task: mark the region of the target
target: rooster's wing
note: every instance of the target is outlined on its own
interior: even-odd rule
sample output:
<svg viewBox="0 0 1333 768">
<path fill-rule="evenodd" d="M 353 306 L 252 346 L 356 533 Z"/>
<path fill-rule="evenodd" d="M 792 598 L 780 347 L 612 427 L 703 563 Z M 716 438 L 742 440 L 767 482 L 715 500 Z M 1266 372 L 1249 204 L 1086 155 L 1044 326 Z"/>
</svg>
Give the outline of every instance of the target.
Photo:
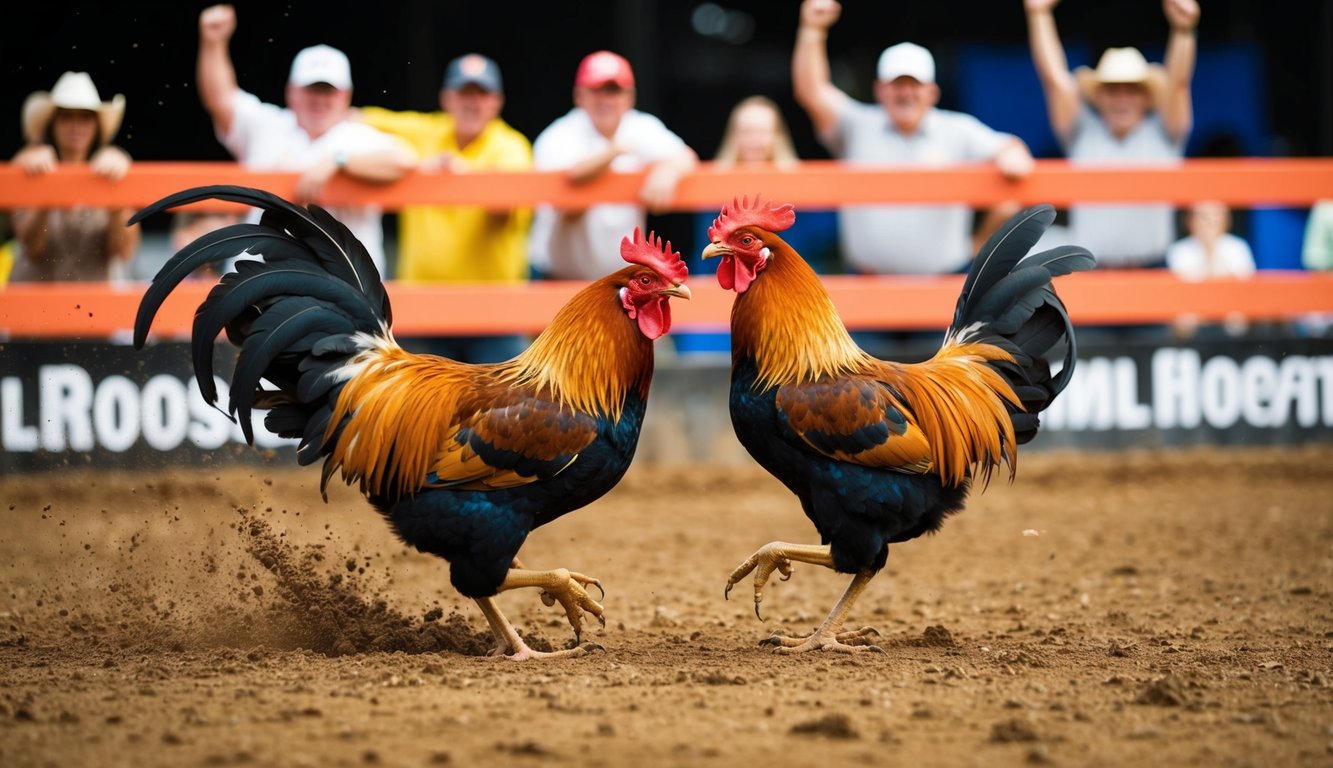
<svg viewBox="0 0 1333 768">
<path fill-rule="evenodd" d="M 597 436 L 599 427 L 597 417 L 553 402 L 521 389 L 507 390 L 498 402 L 493 400 L 454 424 L 425 481 L 427 487 L 478 490 L 513 487 L 552 478 L 575 462 L 580 454 Z"/>
<path fill-rule="evenodd" d="M 779 418 L 808 448 L 829 458 L 844 462 L 917 474 L 929 471 L 932 465 L 929 441 L 903 403 L 903 398 L 883 382 L 867 376 L 843 376 L 778 387 L 775 402 Z"/>
</svg>

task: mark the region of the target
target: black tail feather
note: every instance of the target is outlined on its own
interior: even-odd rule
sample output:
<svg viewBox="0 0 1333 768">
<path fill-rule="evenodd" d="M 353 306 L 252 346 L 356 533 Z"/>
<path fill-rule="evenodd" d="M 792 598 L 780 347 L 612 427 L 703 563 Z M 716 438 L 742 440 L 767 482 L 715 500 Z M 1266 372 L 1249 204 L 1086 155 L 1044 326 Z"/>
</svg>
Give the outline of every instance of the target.
<svg viewBox="0 0 1333 768">
<path fill-rule="evenodd" d="M 1039 205 L 1024 210 L 1009 219 L 1003 226 L 990 236 L 979 251 L 966 279 L 958 301 L 953 325 L 960 328 L 964 323 L 959 322 L 963 310 L 974 295 L 983 295 L 989 292 L 994 283 L 1010 273 L 1016 263 L 1027 254 L 1054 220 L 1056 211 L 1050 205 Z"/>
<path fill-rule="evenodd" d="M 960 342 L 986 342 L 1003 348 L 1015 358 L 1013 363 L 994 362 L 992 366 L 1007 379 L 1022 403 L 1022 410 L 1010 409 L 1018 443 L 1028 442 L 1037 432 L 1038 416 L 1067 385 L 1073 372 L 1077 353 L 1072 322 L 1051 281 L 1055 277 L 1095 267 L 1093 256 L 1078 246 L 1063 246 L 1030 256 L 1026 255 L 1054 219 L 1054 209 L 1043 204 L 1020 212 L 989 238 L 978 255 L 965 282 L 947 338 Z M 1052 377 L 1051 366 L 1059 356 L 1060 371 Z"/>
<path fill-rule="evenodd" d="M 302 463 L 311 463 L 324 453 L 324 436 L 342 380 L 332 372 L 362 350 L 355 340 L 357 334 L 382 335 L 390 325 L 391 309 L 380 276 L 366 251 L 345 226 L 317 206 L 303 208 L 264 191 L 232 186 L 211 186 L 186 190 L 167 197 L 137 212 L 130 222 L 179 206 L 214 198 L 256 206 L 264 211 L 258 224 L 237 224 L 208 233 L 181 250 L 162 267 L 143 297 L 136 317 L 134 343 L 142 348 L 158 309 L 174 288 L 199 266 L 247 254 L 263 258 L 238 260 L 235 271 L 224 275 L 196 311 L 192 336 L 192 358 L 201 393 L 211 404 L 217 401 L 212 362 L 215 339 L 222 330 L 240 348 L 229 394 L 228 412 L 238 416 L 247 440 L 252 441 L 251 410 L 269 409 L 264 426 L 282 436 L 303 438 L 298 453 Z M 279 389 L 263 389 L 265 381 Z"/>
</svg>

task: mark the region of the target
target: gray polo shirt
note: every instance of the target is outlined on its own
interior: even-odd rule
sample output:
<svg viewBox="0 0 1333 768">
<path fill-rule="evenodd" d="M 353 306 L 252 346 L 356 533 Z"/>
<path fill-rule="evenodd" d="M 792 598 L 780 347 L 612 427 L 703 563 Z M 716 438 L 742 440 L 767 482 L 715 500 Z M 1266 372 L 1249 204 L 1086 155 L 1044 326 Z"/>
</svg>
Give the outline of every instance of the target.
<svg viewBox="0 0 1333 768">
<path fill-rule="evenodd" d="M 1172 205 L 1164 203 L 1153 205 L 1110 204 L 1071 206 L 1069 214 L 1070 240 L 1086 248 L 1097 257 L 1098 267 L 1162 266 L 1166 250 L 1175 238 L 1175 210 Z M 1085 103 L 1081 107 L 1064 148 L 1071 165 L 1170 165 L 1178 163 L 1184 154 L 1184 138 L 1177 142 L 1172 141 L 1158 112 L 1150 112 L 1137 127 L 1122 139 L 1116 139 L 1096 112 Z"/>
<path fill-rule="evenodd" d="M 973 213 L 968 205 L 935 205 L 845 206 L 840 209 L 840 242 L 848 264 L 859 272 L 886 274 L 940 274 L 960 271 L 971 259 L 970 241 Z M 896 130 L 882 106 L 845 99 L 831 136 L 820 137 L 834 156 L 852 165 L 897 165 L 917 167 L 939 167 L 990 160 L 1008 140 L 1010 136 L 995 131 L 968 114 L 932 108 L 914 134 L 905 135 Z"/>
</svg>

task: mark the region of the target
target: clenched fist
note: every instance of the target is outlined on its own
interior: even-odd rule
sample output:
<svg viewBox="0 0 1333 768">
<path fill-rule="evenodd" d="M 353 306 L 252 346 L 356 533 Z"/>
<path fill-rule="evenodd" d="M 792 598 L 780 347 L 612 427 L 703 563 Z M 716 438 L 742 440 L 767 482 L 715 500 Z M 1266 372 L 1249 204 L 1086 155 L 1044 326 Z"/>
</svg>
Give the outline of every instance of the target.
<svg viewBox="0 0 1333 768">
<path fill-rule="evenodd" d="M 237 25 L 236 15 L 234 6 L 223 4 L 211 6 L 202 11 L 199 18 L 200 36 L 201 41 L 216 42 L 228 42 L 235 30 Z"/>
</svg>

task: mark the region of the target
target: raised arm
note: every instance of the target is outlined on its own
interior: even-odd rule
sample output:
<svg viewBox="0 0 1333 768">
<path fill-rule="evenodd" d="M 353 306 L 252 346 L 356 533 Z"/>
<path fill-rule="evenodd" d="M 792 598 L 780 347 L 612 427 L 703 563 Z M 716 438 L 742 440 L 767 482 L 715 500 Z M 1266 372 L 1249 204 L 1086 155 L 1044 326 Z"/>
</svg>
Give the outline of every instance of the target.
<svg viewBox="0 0 1333 768">
<path fill-rule="evenodd" d="M 1165 65 L 1167 76 L 1167 89 L 1161 109 L 1161 115 L 1169 135 L 1176 141 L 1182 140 L 1189 132 L 1192 122 L 1191 81 L 1196 59 L 1197 46 L 1196 29 L 1201 13 L 1197 0 L 1164 0 L 1163 7 L 1170 29 L 1165 58 Z"/>
<path fill-rule="evenodd" d="M 237 24 L 235 10 L 231 5 L 214 5 L 201 12 L 199 19 L 199 45 L 197 61 L 197 84 L 202 104 L 210 115 L 216 130 L 225 137 L 230 131 L 234 107 L 234 97 L 239 89 L 233 63 L 229 53 L 229 43 Z"/>
<path fill-rule="evenodd" d="M 840 16 L 842 6 L 835 0 L 804 0 L 800 9 L 800 19 L 792 62 L 792 77 L 795 99 L 809 115 L 817 135 L 827 135 L 836 124 L 838 112 L 847 96 L 832 83 L 827 50 L 827 32 Z"/>
<path fill-rule="evenodd" d="M 1029 39 L 1033 62 L 1043 89 L 1047 106 L 1049 123 L 1058 137 L 1066 137 L 1072 128 L 1080 106 L 1080 98 L 1075 80 L 1069 68 L 1064 50 L 1058 34 L 1053 12 L 1059 0 L 1025 0 Z"/>
</svg>

